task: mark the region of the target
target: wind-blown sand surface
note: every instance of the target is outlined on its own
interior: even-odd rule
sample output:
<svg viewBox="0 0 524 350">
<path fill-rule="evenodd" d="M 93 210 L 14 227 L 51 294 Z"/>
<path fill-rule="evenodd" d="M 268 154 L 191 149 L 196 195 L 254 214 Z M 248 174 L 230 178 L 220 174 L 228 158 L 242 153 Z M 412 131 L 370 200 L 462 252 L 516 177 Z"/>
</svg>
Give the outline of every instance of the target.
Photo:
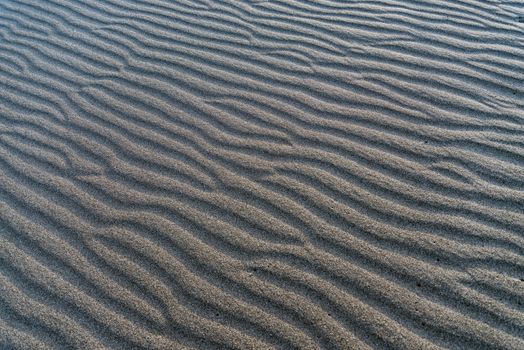
<svg viewBox="0 0 524 350">
<path fill-rule="evenodd" d="M 524 5 L 518 1 L 486 1 L 198 0 L 0 0 L 0 348 L 165 349 L 319 349 L 524 349 Z"/>
</svg>

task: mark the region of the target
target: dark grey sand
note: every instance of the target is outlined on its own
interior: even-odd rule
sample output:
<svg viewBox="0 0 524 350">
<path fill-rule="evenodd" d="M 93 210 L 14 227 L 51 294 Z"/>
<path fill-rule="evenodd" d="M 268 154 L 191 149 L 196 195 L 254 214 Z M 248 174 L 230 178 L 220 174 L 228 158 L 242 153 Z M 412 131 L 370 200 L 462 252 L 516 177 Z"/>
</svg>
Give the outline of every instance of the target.
<svg viewBox="0 0 524 350">
<path fill-rule="evenodd" d="M 524 6 L 517 0 L 405 1 L 294 0 L 0 0 L 0 349 L 187 349 L 437 349 L 524 349 Z"/>
</svg>

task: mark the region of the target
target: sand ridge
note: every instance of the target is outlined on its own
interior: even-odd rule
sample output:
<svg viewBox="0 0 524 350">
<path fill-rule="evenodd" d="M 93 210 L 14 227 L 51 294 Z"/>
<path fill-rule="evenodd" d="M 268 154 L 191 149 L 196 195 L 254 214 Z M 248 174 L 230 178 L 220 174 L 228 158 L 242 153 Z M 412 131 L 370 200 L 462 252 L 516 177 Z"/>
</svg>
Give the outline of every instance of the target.
<svg viewBox="0 0 524 350">
<path fill-rule="evenodd" d="M 4 0 L 0 2 L 0 348 L 41 349 L 443 349 L 524 349 L 524 45 L 523 6 L 511 1 L 463 1 L 207 0 Z"/>
</svg>

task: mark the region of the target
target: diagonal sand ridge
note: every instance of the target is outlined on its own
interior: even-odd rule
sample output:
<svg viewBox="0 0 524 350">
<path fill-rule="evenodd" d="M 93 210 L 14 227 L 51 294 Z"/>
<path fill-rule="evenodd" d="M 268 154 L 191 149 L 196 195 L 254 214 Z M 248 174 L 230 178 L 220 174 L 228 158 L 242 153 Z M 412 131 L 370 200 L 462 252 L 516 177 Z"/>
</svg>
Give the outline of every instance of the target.
<svg viewBox="0 0 524 350">
<path fill-rule="evenodd" d="M 496 0 L 409 1 L 275 0 L 1 0 L 0 5 L 0 349 L 437 349 L 524 349 L 524 7 L 516 1 Z"/>
</svg>

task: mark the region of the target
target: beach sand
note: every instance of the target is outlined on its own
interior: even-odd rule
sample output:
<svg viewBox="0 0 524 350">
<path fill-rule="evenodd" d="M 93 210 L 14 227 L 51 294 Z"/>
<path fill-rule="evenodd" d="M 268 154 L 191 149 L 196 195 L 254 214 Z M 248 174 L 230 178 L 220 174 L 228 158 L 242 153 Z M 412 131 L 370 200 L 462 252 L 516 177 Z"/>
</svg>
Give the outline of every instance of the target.
<svg viewBox="0 0 524 350">
<path fill-rule="evenodd" d="M 524 6 L 517 1 L 495 0 L 405 1 L 281 0 L 1 0 L 0 5 L 0 349 L 524 349 Z"/>
</svg>

